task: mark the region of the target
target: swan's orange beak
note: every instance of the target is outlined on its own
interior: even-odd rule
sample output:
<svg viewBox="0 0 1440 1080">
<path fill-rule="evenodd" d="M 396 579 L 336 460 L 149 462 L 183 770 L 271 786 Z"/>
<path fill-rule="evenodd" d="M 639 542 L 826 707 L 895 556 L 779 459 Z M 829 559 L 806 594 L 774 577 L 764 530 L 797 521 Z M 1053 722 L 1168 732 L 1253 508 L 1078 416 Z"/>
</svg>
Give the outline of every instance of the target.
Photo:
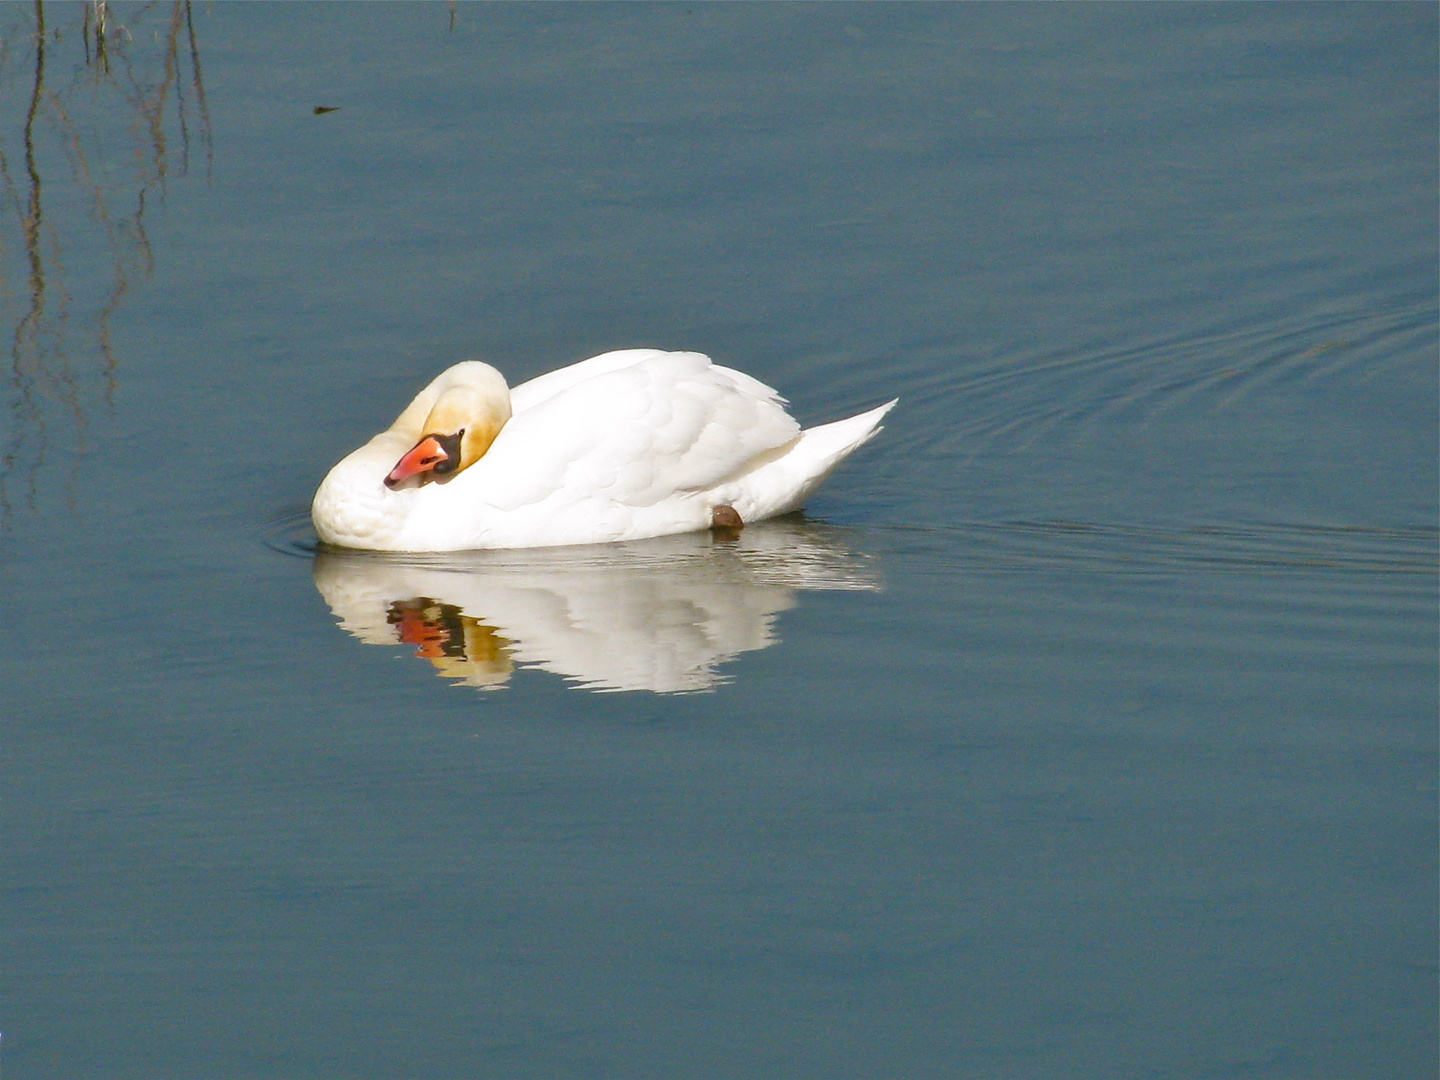
<svg viewBox="0 0 1440 1080">
<path fill-rule="evenodd" d="M 412 476 L 422 475 L 422 482 L 439 467 L 441 472 L 450 471 L 442 467 L 451 460 L 451 452 L 438 435 L 428 435 L 423 438 L 409 451 L 405 454 L 387 476 L 384 482 L 387 487 L 393 489 Z"/>
</svg>

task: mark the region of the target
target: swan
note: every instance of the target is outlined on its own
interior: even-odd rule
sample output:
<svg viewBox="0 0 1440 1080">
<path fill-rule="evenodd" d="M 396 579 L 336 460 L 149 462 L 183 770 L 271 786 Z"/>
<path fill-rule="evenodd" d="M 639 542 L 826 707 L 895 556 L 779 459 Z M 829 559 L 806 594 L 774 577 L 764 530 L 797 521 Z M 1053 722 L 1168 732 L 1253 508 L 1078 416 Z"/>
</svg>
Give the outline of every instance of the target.
<svg viewBox="0 0 1440 1080">
<path fill-rule="evenodd" d="M 699 353 L 636 349 L 606 353 L 546 374 L 509 390 L 499 370 L 474 359 L 447 368 L 417 395 L 389 428 L 337 463 L 323 479 L 312 502 L 312 519 L 319 539 L 335 547 L 397 552 L 434 552 L 556 546 L 632 540 L 713 528 L 731 530 L 797 509 L 843 459 L 876 434 L 894 400 L 854 417 L 802 430 L 776 391 L 743 373 L 717 365 Z"/>
</svg>

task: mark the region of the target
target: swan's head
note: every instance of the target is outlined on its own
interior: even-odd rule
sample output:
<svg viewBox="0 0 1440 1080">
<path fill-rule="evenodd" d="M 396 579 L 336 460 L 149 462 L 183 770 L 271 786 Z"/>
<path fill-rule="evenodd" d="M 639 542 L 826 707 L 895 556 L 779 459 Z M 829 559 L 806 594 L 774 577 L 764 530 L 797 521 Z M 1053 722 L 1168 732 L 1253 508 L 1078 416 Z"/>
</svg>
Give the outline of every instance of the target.
<svg viewBox="0 0 1440 1080">
<path fill-rule="evenodd" d="M 502 375 L 491 366 L 475 361 L 466 361 L 447 370 L 424 390 L 398 419 L 392 430 L 418 432 L 418 438 L 385 478 L 384 484 L 393 490 L 413 478 L 420 484 L 447 479 L 466 469 L 485 454 L 511 415 L 509 392 Z"/>
</svg>

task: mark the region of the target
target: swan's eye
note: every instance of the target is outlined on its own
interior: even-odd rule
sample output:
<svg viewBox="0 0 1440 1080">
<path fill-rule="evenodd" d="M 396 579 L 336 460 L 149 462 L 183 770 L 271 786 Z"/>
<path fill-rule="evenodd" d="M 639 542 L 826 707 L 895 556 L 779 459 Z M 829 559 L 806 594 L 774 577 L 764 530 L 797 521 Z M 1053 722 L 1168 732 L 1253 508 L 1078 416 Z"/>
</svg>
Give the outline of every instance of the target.
<svg viewBox="0 0 1440 1080">
<path fill-rule="evenodd" d="M 432 436 L 443 452 L 427 461 L 430 471 L 437 476 L 443 476 L 455 472 L 459 466 L 461 454 L 461 440 L 464 434 L 463 428 L 453 434 Z"/>
</svg>

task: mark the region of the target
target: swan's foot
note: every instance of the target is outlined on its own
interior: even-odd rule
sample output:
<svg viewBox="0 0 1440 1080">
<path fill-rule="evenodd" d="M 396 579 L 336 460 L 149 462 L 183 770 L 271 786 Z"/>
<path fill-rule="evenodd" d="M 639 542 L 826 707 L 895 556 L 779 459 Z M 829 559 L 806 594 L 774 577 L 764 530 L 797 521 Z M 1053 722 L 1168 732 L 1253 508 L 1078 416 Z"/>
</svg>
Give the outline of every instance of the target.
<svg viewBox="0 0 1440 1080">
<path fill-rule="evenodd" d="M 744 522 L 737 511 L 731 506 L 723 504 L 712 507 L 710 528 L 721 539 L 736 539 L 744 526 Z"/>
</svg>

